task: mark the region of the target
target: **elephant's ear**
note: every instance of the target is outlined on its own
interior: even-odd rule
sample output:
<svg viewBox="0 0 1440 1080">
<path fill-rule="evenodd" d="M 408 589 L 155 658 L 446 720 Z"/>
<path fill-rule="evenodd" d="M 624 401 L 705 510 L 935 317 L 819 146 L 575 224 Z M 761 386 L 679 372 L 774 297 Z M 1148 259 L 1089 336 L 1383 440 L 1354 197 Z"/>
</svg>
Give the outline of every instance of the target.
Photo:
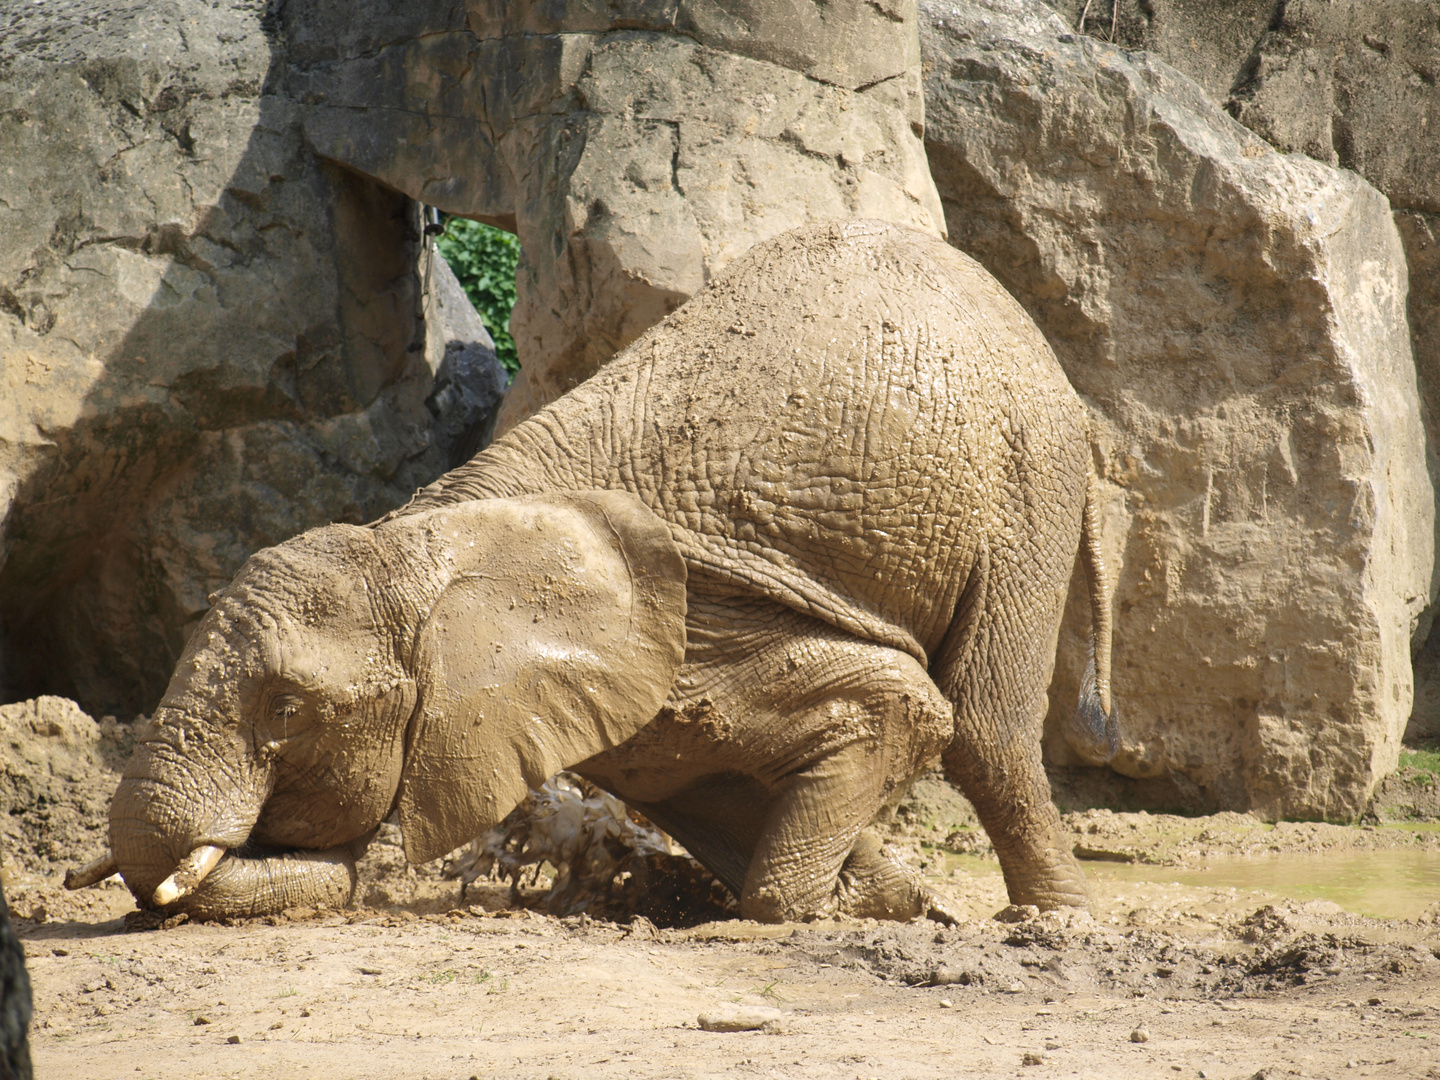
<svg viewBox="0 0 1440 1080">
<path fill-rule="evenodd" d="M 552 774 L 622 742 L 655 717 L 668 694 L 685 651 L 686 570 L 665 524 L 633 496 L 626 493 L 594 492 L 577 495 L 481 500 L 418 515 L 433 547 L 452 563 L 449 581 L 419 632 L 415 664 L 420 699 L 408 737 L 397 808 L 408 858 L 419 863 L 445 854 L 495 823 Z"/>
</svg>

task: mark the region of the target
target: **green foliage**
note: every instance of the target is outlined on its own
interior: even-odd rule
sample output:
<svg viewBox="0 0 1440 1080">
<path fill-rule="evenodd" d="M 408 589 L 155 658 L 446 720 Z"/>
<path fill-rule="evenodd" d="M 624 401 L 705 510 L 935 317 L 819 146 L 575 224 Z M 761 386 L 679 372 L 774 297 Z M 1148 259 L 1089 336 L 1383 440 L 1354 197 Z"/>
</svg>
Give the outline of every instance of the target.
<svg viewBox="0 0 1440 1080">
<path fill-rule="evenodd" d="M 1401 751 L 1399 763 L 1402 767 L 1409 767 L 1429 772 L 1440 777 L 1440 744 L 1430 744 L 1406 748 Z"/>
<path fill-rule="evenodd" d="M 511 375 L 520 370 L 515 345 L 508 329 L 509 318 L 515 302 L 515 274 L 520 252 L 518 239 L 512 234 L 468 219 L 451 217 L 446 220 L 446 230 L 436 241 L 437 250 L 449 265 L 482 319 L 495 344 L 497 357 Z"/>
</svg>

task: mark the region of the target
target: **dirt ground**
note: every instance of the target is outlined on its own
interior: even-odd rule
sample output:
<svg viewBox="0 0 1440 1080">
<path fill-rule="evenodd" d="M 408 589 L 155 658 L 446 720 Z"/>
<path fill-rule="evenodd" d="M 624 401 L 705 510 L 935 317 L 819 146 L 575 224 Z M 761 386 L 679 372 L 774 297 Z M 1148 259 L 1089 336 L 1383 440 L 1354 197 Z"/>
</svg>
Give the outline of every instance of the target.
<svg viewBox="0 0 1440 1080">
<path fill-rule="evenodd" d="M 990 917 L 1005 905 L 1003 881 L 965 802 L 937 780 L 923 780 L 889 820 L 893 843 L 968 915 L 957 927 L 841 922 L 767 927 L 732 919 L 662 930 L 640 917 L 621 923 L 508 909 L 508 886 L 480 883 L 461 895 L 436 864 L 408 869 L 388 828 L 364 862 L 359 907 L 342 912 L 302 911 L 259 922 L 144 930 L 119 882 L 71 895 L 57 885 L 63 868 L 90 857 L 103 839 L 103 804 L 129 734 L 124 725 L 98 724 L 50 705 L 0 708 L 3 873 L 35 983 L 35 1072 L 40 1078 L 149 1077 L 658 1077 L 1226 1077 L 1440 1077 L 1440 903 L 1440 835 L 1429 822 L 1354 827 L 1262 823 L 1235 813 L 1192 819 L 1091 810 L 1066 815 L 1095 892 L 1094 914 Z M 1353 912 L 1381 902 L 1369 893 L 1345 907 L 1291 895 L 1306 866 L 1348 866 L 1347 860 L 1393 873 L 1406 918 L 1371 918 Z M 760 1031 L 703 1031 L 698 1017 L 753 1007 Z"/>
</svg>

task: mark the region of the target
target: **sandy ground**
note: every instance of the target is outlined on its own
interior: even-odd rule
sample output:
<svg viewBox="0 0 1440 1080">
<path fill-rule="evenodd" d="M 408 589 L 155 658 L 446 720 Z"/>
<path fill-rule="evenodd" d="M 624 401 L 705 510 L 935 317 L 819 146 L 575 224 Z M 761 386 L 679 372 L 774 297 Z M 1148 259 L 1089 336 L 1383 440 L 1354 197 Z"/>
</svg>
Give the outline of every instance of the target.
<svg viewBox="0 0 1440 1080">
<path fill-rule="evenodd" d="M 668 930 L 497 908 L 509 899 L 503 886 L 472 888 L 462 906 L 454 882 L 440 882 L 434 868 L 400 869 L 392 846 L 382 843 L 367 864 L 369 906 L 342 913 L 312 912 L 234 926 L 184 924 L 168 930 L 126 930 L 129 896 L 118 883 L 71 896 L 46 883 L 17 889 L 14 905 L 21 922 L 35 988 L 34 1053 L 39 1077 L 526 1077 L 1032 1077 L 1440 1077 L 1440 905 L 1409 919 L 1365 919 L 1326 901 L 1279 901 L 1259 891 L 1113 878 L 1106 871 L 1117 864 L 1091 863 L 1095 915 L 1039 916 L 1008 924 L 989 917 L 1005 905 L 1002 881 L 987 860 L 928 851 L 934 878 L 970 916 L 959 927 L 844 922 L 769 927 L 733 920 Z M 769 1031 L 701 1031 L 697 1017 L 729 1005 L 764 1006 L 780 1013 Z M 1126 834 L 1145 817 L 1111 815 Z"/>
<path fill-rule="evenodd" d="M 966 805 L 945 786 L 924 781 L 894 815 L 892 841 L 968 916 L 956 927 L 845 922 L 768 927 L 732 920 L 662 930 L 643 919 L 612 922 L 507 909 L 507 886 L 473 885 L 464 900 L 436 864 L 407 869 L 389 829 L 365 859 L 359 908 L 343 912 L 302 911 L 260 922 L 147 929 L 118 881 L 75 895 L 58 888 L 58 874 L 104 832 L 93 787 L 113 783 L 114 756 L 104 742 L 80 743 L 68 723 L 34 714 L 25 724 L 58 729 L 49 759 L 22 740 L 37 767 L 27 779 L 11 757 L 5 876 L 36 991 L 33 1050 L 39 1077 L 404 1077 L 428 1078 L 913 1077 L 1440 1077 L 1440 897 L 1440 831 L 1421 821 L 1401 828 L 1261 823 L 1240 814 L 1191 819 L 1091 810 L 1066 816 L 1095 893 L 1094 913 L 993 919 L 1006 900 L 996 864 Z M 774 1011 L 765 1030 L 702 1031 L 699 1016 L 750 1005 Z M 1330 895 L 1348 866 L 1369 886 L 1342 907 L 1304 895 Z M 1392 903 L 1406 918 L 1371 918 L 1353 913 Z M 1321 868 L 1314 893 L 1295 887 Z"/>
<path fill-rule="evenodd" d="M 860 1078 L 985 1076 L 1440 1077 L 1440 925 L 1357 919 L 1323 902 L 1272 905 L 1237 919 L 1232 897 L 1159 885 L 1100 897 L 1100 919 L 1044 917 L 1012 925 L 979 918 L 956 928 L 846 924 L 768 927 L 731 921 L 676 932 L 536 915 L 361 913 L 241 927 L 183 925 L 170 931 L 126 933 L 122 921 L 46 923 L 24 930 L 36 995 L 35 1059 L 40 1077 L 623 1077 L 802 1076 Z M 779 1031 L 716 1033 L 698 1029 L 697 1016 L 731 1002 L 779 1009 Z M 982 884 L 966 891 L 977 906 L 1000 906 L 999 889 Z"/>
</svg>

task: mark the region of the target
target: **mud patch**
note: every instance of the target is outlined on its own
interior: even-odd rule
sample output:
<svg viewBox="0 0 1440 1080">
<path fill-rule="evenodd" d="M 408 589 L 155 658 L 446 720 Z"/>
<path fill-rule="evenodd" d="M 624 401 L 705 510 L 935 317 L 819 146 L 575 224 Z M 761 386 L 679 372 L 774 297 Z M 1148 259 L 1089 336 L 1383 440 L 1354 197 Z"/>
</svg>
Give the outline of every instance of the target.
<svg viewBox="0 0 1440 1080">
<path fill-rule="evenodd" d="M 51 875 L 57 864 L 72 865 L 85 861 L 107 848 L 108 806 L 133 743 L 133 728 L 107 716 L 96 722 L 67 698 L 42 697 L 30 701 L 0 706 L 0 868 L 7 889 Z"/>
</svg>

